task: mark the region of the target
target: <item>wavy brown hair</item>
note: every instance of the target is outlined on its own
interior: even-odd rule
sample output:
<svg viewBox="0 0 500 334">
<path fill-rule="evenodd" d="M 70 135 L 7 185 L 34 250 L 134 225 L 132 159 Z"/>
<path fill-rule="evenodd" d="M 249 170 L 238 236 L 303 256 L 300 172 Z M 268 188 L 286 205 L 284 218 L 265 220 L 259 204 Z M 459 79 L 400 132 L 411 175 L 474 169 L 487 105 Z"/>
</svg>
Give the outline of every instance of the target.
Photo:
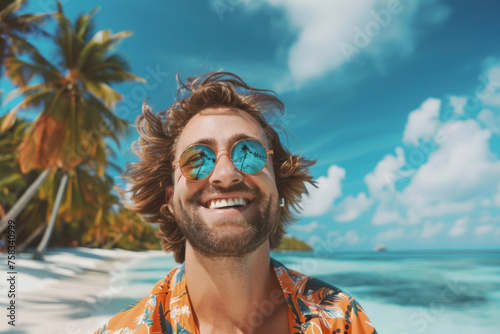
<svg viewBox="0 0 500 334">
<path fill-rule="evenodd" d="M 132 150 L 140 158 L 139 162 L 129 163 L 122 178 L 130 185 L 130 190 L 116 189 L 122 196 L 127 208 L 139 214 L 146 222 L 159 224 L 158 236 L 162 239 L 162 248 L 168 252 L 173 251 L 176 262 L 183 263 L 185 256 L 185 244 L 186 240 L 169 208 L 169 204 L 173 195 L 172 164 L 178 139 L 182 131 L 190 119 L 199 112 L 205 109 L 222 107 L 239 109 L 251 115 L 262 127 L 273 150 L 273 164 L 279 197 L 284 198 L 286 205 L 280 209 L 278 226 L 270 237 L 270 248 L 278 248 L 285 231 L 285 227 L 296 219 L 292 213 L 292 209 L 299 213 L 302 194 L 307 193 L 305 182 L 313 184 L 312 177 L 309 173 L 309 167 L 315 163 L 300 156 L 291 154 L 282 144 L 276 131 L 267 120 L 272 115 L 283 114 L 284 106 L 273 91 L 253 88 L 249 86 L 236 75 L 226 72 L 213 72 L 201 76 L 188 78 L 184 84 L 177 76 L 178 85 L 177 100 L 168 110 L 155 114 L 145 102 L 142 107 L 142 114 L 136 119 L 136 127 L 141 137 L 132 146 Z"/>
</svg>

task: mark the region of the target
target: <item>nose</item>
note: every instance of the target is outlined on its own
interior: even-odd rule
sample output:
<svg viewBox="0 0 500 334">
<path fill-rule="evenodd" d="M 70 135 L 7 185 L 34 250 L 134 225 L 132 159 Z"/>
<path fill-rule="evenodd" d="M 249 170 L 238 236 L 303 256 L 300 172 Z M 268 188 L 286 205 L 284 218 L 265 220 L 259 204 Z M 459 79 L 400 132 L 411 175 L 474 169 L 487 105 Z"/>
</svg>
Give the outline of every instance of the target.
<svg viewBox="0 0 500 334">
<path fill-rule="evenodd" d="M 218 155 L 215 167 L 213 173 L 209 176 L 209 181 L 215 185 L 226 187 L 239 183 L 243 180 L 243 175 L 236 168 L 232 162 L 228 150 L 221 150 Z"/>
</svg>

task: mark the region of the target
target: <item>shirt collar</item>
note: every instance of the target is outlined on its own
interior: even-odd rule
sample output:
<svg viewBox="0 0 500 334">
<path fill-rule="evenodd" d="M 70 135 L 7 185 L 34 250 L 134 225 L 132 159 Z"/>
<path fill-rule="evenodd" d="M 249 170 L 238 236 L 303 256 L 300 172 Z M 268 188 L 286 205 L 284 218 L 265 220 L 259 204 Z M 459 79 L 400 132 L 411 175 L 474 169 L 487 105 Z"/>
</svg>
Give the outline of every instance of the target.
<svg viewBox="0 0 500 334">
<path fill-rule="evenodd" d="M 298 296 L 303 294 L 306 289 L 305 285 L 307 282 L 308 276 L 299 273 L 288 269 L 281 263 L 271 257 L 271 264 L 280 285 L 289 308 L 290 313 L 294 315 L 294 322 L 299 325 L 310 320 L 316 316 Z M 171 317 L 174 328 L 185 328 L 196 329 L 196 333 L 198 333 L 197 327 L 194 320 L 192 308 L 187 291 L 184 262 L 174 273 L 168 275 L 166 281 L 167 287 L 161 287 L 171 291 L 170 308 Z"/>
<path fill-rule="evenodd" d="M 185 266 L 184 262 L 171 277 L 170 286 L 171 293 L 170 304 L 170 317 L 172 326 L 176 329 L 188 329 L 195 334 L 199 333 L 199 332 L 195 323 L 190 300 L 188 296 L 185 273 Z"/>
<path fill-rule="evenodd" d="M 302 300 L 299 296 L 303 296 L 307 289 L 307 283 L 309 280 L 309 276 L 296 272 L 287 268 L 281 263 L 271 257 L 271 263 L 281 287 L 290 311 L 294 318 L 294 322 L 297 324 L 301 324 L 308 321 L 312 318 L 317 317 L 316 312 L 313 312 Z"/>
</svg>

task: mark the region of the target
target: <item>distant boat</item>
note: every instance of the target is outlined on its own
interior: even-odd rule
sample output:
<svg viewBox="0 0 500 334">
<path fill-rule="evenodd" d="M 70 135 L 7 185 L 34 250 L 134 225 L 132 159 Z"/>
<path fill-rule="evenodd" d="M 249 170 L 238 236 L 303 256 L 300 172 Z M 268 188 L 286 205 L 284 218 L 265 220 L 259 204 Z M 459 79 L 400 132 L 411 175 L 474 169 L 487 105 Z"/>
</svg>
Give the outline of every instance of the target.
<svg viewBox="0 0 500 334">
<path fill-rule="evenodd" d="M 382 244 L 379 244 L 375 246 L 374 249 L 375 252 L 380 252 L 387 251 L 387 247 L 386 246 Z"/>
</svg>

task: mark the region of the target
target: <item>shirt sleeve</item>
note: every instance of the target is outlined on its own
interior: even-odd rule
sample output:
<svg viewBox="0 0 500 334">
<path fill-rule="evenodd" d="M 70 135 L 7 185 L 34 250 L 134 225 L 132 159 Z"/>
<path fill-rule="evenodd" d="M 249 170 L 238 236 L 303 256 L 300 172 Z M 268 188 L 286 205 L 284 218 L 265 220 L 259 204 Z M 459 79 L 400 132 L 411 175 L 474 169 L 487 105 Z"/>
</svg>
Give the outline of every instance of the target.
<svg viewBox="0 0 500 334">
<path fill-rule="evenodd" d="M 364 311 L 359 304 L 355 301 L 357 307 L 359 307 L 357 312 L 351 312 L 351 322 L 350 327 L 352 327 L 352 332 L 347 332 L 354 334 L 377 334 L 376 330 Z M 347 326 L 346 324 L 344 330 Z"/>
<path fill-rule="evenodd" d="M 343 311 L 346 321 L 337 325 L 333 329 L 334 333 L 353 334 L 377 334 L 376 330 L 364 311 L 360 304 L 354 298 L 344 293 L 342 294 L 347 298 L 343 300 L 344 302 L 339 305 Z"/>
<path fill-rule="evenodd" d="M 154 306 L 151 300 L 156 297 L 154 295 L 150 295 L 135 303 L 129 305 L 129 307 L 117 314 L 108 321 L 100 328 L 93 333 L 96 334 L 105 334 L 133 332 L 135 334 L 148 334 L 153 321 Z"/>
</svg>

